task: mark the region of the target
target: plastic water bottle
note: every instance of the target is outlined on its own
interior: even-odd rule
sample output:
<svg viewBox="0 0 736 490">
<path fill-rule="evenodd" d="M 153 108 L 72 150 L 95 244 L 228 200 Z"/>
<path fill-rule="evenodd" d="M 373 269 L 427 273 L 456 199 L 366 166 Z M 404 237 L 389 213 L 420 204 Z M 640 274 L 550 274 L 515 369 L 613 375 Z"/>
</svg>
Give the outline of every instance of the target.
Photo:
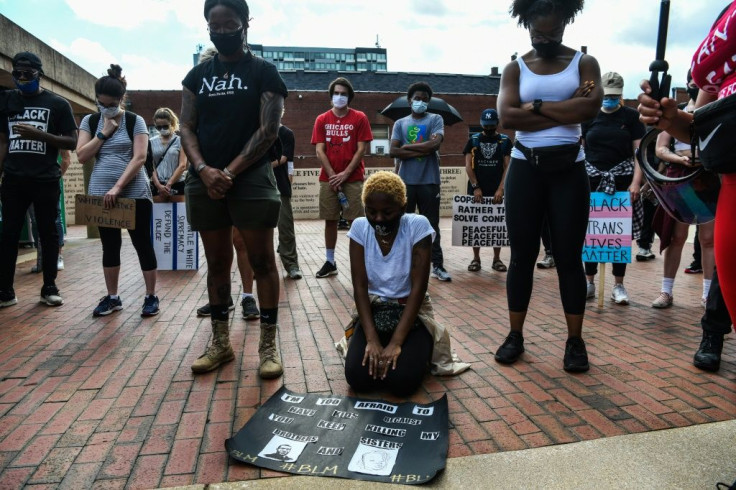
<svg viewBox="0 0 736 490">
<path fill-rule="evenodd" d="M 340 205 L 341 206 L 343 210 L 347 210 L 349 207 L 349 202 L 346 196 L 343 191 L 338 191 L 337 195 Z"/>
</svg>

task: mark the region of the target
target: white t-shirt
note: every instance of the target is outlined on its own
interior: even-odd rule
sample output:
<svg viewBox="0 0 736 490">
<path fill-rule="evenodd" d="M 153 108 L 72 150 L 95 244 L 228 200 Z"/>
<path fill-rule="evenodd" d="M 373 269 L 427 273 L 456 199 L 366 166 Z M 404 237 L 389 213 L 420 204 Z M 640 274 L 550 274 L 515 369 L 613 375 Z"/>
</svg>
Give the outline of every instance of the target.
<svg viewBox="0 0 736 490">
<path fill-rule="evenodd" d="M 375 231 L 364 217 L 354 220 L 347 235 L 350 239 L 363 246 L 365 250 L 365 263 L 368 280 L 368 293 L 391 299 L 407 298 L 411 290 L 411 281 L 410 272 L 413 246 L 424 238 L 431 235 L 431 241 L 434 241 L 435 233 L 428 220 L 425 216 L 407 213 L 402 216 L 397 236 L 388 255 L 383 256 L 378 241 L 375 236 Z"/>
</svg>

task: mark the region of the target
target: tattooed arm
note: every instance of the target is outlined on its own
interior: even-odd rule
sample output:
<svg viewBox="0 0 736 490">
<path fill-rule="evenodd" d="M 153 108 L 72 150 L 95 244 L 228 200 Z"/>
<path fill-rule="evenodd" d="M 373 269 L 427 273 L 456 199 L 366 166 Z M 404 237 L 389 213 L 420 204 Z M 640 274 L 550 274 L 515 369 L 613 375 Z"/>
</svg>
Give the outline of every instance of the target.
<svg viewBox="0 0 736 490">
<path fill-rule="evenodd" d="M 282 95 L 271 92 L 264 92 L 261 96 L 260 125 L 258 129 L 248 141 L 243 149 L 230 163 L 226 168 L 232 173 L 236 175 L 252 165 L 260 161 L 277 138 L 281 119 L 281 115 L 283 111 L 284 99 Z"/>
<path fill-rule="evenodd" d="M 196 105 L 196 95 L 183 86 L 182 95 L 182 101 L 180 133 L 182 147 L 188 159 L 196 169 L 202 163 L 207 163 L 202 155 L 199 144 L 197 134 L 198 115 Z M 227 177 L 223 171 L 209 166 L 201 170 L 198 175 L 207 188 L 209 196 L 214 199 L 221 199 L 227 191 L 232 185 L 231 179 Z"/>
</svg>

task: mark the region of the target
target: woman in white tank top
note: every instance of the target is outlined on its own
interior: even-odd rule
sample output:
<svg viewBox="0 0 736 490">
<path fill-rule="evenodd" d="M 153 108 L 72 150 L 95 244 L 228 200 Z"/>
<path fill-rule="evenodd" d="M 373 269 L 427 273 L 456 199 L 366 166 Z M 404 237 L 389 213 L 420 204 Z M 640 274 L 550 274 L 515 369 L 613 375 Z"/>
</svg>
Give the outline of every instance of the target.
<svg viewBox="0 0 736 490">
<path fill-rule="evenodd" d="M 548 221 L 568 334 L 563 363 L 564 370 L 575 372 L 587 371 L 589 367 L 586 348 L 582 338 L 582 328 L 586 296 L 586 284 L 581 255 L 587 227 L 589 203 L 589 184 L 584 165 L 584 152 L 580 144 L 580 123 L 595 118 L 601 105 L 600 68 L 594 58 L 563 45 L 562 40 L 566 27 L 582 9 L 583 0 L 514 0 L 510 12 L 529 33 L 533 49 L 506 66 L 502 75 L 498 106 L 501 126 L 516 131 L 516 141 L 504 186 L 507 224 L 511 248 L 511 260 L 507 282 L 507 291 L 511 332 L 496 354 L 496 361 L 507 364 L 515 362 L 524 351 L 523 328 L 531 294 L 534 268 L 539 252 L 540 234 L 545 215 Z M 562 157 L 554 159 L 544 157 L 542 148 L 555 147 L 564 144 Z"/>
</svg>

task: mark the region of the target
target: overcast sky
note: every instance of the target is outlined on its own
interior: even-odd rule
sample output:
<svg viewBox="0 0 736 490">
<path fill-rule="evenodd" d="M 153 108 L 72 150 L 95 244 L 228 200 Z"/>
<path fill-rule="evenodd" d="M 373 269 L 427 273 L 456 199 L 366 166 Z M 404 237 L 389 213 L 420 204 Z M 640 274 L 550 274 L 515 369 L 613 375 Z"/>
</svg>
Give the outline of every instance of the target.
<svg viewBox="0 0 736 490">
<path fill-rule="evenodd" d="M 252 18 L 248 39 L 254 43 L 276 46 L 302 46 L 350 48 L 375 46 L 377 35 L 380 46 L 388 50 L 388 71 L 477 74 L 488 74 L 494 65 L 502 70 L 514 52 L 522 54 L 530 49 L 529 34 L 508 15 L 510 0 L 374 0 L 317 0 L 305 1 L 251 0 L 249 4 Z M 121 64 L 130 89 L 180 89 L 182 79 L 192 65 L 192 56 L 198 44 L 210 45 L 203 13 L 204 0 L 0 0 L 1 13 L 96 76 L 104 75 L 110 63 Z M 602 72 L 617 71 L 625 77 L 624 97 L 633 98 L 638 94 L 638 80 L 648 77 L 648 67 L 655 54 L 660 0 L 586 0 L 584 11 L 566 30 L 562 43 L 578 49 L 583 45 L 598 59 Z M 666 58 L 669 62 L 674 86 L 682 86 L 693 51 L 706 34 L 717 15 L 730 2 L 725 0 L 672 0 Z M 358 91 L 371 87 L 356 87 Z"/>
</svg>

